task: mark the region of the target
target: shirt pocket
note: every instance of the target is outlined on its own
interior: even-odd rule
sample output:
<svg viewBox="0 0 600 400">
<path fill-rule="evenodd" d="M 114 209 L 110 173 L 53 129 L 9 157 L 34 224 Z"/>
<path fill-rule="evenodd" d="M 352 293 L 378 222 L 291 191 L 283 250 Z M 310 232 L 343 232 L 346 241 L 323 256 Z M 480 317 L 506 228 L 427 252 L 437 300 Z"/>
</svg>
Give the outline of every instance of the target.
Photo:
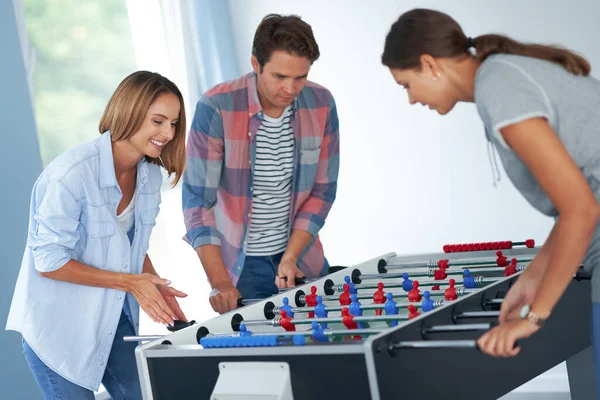
<svg viewBox="0 0 600 400">
<path fill-rule="evenodd" d="M 140 242 L 141 253 L 144 255 L 147 253 L 149 247 L 149 243 L 152 232 L 156 224 L 156 218 L 159 211 L 159 207 L 153 207 L 146 209 L 140 210 L 140 217 L 141 229 L 140 231 L 142 236 Z"/>
<path fill-rule="evenodd" d="M 100 207 L 90 207 L 86 212 L 82 213 L 82 223 L 86 232 L 86 243 L 81 256 L 81 262 L 94 267 L 104 269 L 106 262 L 111 239 L 114 234 L 116 229 L 114 221 L 111 221 L 107 211 Z"/>
<path fill-rule="evenodd" d="M 299 153 L 299 177 L 298 181 L 299 185 L 298 191 L 303 192 L 308 190 L 312 190 L 315 181 L 321 150 L 320 146 L 316 148 L 300 148 Z"/>
</svg>

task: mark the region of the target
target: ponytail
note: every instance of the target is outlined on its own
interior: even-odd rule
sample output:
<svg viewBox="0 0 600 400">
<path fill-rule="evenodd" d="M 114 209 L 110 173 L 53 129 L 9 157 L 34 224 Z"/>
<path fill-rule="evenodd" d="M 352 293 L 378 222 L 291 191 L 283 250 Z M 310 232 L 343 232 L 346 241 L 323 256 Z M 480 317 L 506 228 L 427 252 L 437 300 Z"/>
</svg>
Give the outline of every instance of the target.
<svg viewBox="0 0 600 400">
<path fill-rule="evenodd" d="M 511 54 L 531 57 L 553 62 L 562 66 L 568 71 L 576 75 L 589 75 L 591 67 L 588 61 L 582 57 L 567 49 L 554 46 L 535 44 L 527 44 L 519 42 L 505 36 L 493 34 L 489 34 L 470 39 L 470 44 L 474 47 L 476 58 L 483 62 L 489 56 L 493 54 Z"/>
<path fill-rule="evenodd" d="M 428 54 L 436 58 L 462 58 L 472 56 L 471 47 L 475 48 L 475 57 L 481 61 L 493 54 L 512 54 L 538 58 L 559 64 L 572 74 L 588 76 L 591 69 L 589 62 L 582 57 L 566 49 L 554 46 L 521 43 L 502 35 L 489 34 L 471 38 L 467 37 L 458 23 L 448 15 L 438 11 L 423 9 L 415 9 L 402 14 L 392 26 L 386 38 L 382 59 L 382 63 L 389 68 L 396 69 L 420 69 L 420 58 L 421 54 Z"/>
</svg>

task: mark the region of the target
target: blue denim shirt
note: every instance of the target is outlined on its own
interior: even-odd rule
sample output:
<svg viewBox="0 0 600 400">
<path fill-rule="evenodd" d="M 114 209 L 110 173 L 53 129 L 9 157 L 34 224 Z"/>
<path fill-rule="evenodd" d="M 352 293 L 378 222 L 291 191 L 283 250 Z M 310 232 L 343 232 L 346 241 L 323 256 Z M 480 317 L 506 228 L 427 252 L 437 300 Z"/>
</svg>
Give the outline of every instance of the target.
<svg viewBox="0 0 600 400">
<path fill-rule="evenodd" d="M 117 207 L 122 197 L 115 175 L 110 133 L 108 132 L 96 139 L 66 152 L 51 163 L 35 182 L 31 196 L 29 225 L 27 241 L 6 328 L 20 332 L 41 360 L 48 366 L 66 379 L 91 390 L 97 390 L 101 382 L 119 320 L 126 301 L 135 330 L 138 331 L 139 306 L 132 295 L 119 290 L 78 285 L 42 277 L 37 272 L 50 272 L 59 269 L 71 259 L 99 269 L 130 274 L 142 274 L 144 259 L 148 249 L 150 236 L 159 210 L 162 175 L 159 167 L 141 160 L 137 166 L 137 196 L 135 202 L 135 230 L 132 244 L 116 218 Z"/>
</svg>

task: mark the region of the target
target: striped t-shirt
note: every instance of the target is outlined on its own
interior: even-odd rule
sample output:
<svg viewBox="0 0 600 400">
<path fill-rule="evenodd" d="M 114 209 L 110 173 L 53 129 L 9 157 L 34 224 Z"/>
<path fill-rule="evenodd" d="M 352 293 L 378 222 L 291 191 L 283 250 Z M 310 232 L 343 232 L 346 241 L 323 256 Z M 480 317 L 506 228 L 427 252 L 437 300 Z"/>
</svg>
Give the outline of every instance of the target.
<svg viewBox="0 0 600 400">
<path fill-rule="evenodd" d="M 256 136 L 256 154 L 253 181 L 253 192 L 251 220 L 247 237 L 246 254 L 250 256 L 264 256 L 276 254 L 284 251 L 287 246 L 292 183 L 294 145 L 293 132 L 290 123 L 292 108 L 288 106 L 279 118 L 272 118 L 264 115 Z"/>
</svg>

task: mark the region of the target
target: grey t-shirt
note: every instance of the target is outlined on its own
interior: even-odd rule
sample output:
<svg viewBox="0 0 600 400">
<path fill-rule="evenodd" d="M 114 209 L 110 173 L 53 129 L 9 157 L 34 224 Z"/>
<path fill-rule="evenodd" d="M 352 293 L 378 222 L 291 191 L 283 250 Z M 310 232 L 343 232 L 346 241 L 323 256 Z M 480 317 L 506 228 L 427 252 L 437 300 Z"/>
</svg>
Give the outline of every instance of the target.
<svg viewBox="0 0 600 400">
<path fill-rule="evenodd" d="M 483 62 L 477 73 L 475 83 L 475 102 L 485 126 L 486 136 L 495 146 L 507 174 L 515 186 L 531 205 L 544 214 L 558 219 L 558 212 L 529 170 L 515 153 L 508 147 L 501 134 L 500 129 L 533 117 L 542 117 L 546 119 L 586 178 L 596 197 L 600 202 L 600 81 L 591 77 L 577 76 L 569 72 L 560 65 L 551 62 L 529 57 L 504 54 L 497 54 L 489 57 Z M 584 261 L 585 268 L 592 271 L 600 262 L 600 225 L 596 230 Z M 600 269 L 596 269 L 592 283 L 592 301 L 600 301 Z"/>
</svg>

